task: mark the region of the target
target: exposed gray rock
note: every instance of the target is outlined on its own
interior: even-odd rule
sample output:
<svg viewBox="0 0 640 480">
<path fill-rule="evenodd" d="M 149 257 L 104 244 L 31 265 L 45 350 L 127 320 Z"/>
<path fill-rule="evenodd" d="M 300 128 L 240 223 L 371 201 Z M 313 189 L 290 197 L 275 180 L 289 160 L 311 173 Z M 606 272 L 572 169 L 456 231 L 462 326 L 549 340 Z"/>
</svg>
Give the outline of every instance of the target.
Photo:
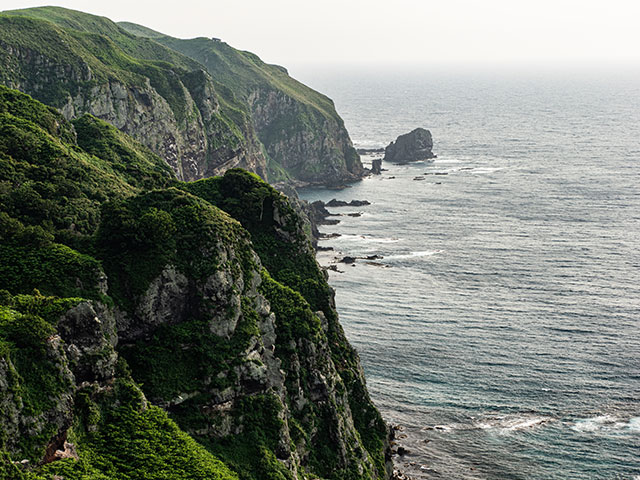
<svg viewBox="0 0 640 480">
<path fill-rule="evenodd" d="M 323 115 L 317 110 L 289 96 L 285 92 L 271 89 L 257 89 L 249 96 L 248 101 L 256 131 L 270 158 L 286 169 L 301 185 L 309 183 L 313 184 L 338 185 L 359 180 L 365 172 L 359 157 L 340 119 Z M 307 118 L 312 127 L 302 123 L 299 118 Z"/>
<path fill-rule="evenodd" d="M 159 326 L 166 323 L 178 323 L 187 319 L 189 307 L 189 301 L 192 296 L 188 279 L 172 265 L 167 265 L 158 277 L 152 281 L 144 295 L 139 298 L 133 314 L 119 310 L 116 311 L 117 321 L 117 328 L 120 339 L 126 342 L 134 340 L 150 334 Z"/>
<path fill-rule="evenodd" d="M 89 65 L 83 58 L 78 58 L 75 65 L 64 64 L 57 58 L 17 45 L 0 45 L 0 59 L 6 68 L 0 68 L 0 82 L 29 94 L 35 98 L 58 108 L 65 117 L 70 120 L 88 113 L 108 122 L 135 138 L 163 158 L 172 168 L 179 179 L 189 181 L 216 175 L 234 167 L 244 168 L 266 178 L 266 161 L 249 126 L 239 125 L 245 138 L 240 137 L 224 120 L 211 76 L 203 70 L 178 74 L 169 70 L 163 72 L 169 79 L 181 100 L 180 106 L 173 105 L 154 88 L 147 77 L 141 81 L 126 83 L 116 80 L 100 81 L 95 78 Z M 51 97 L 51 91 L 67 93 Z M 34 70 L 38 71 L 37 77 L 28 73 Z"/>
<path fill-rule="evenodd" d="M 384 161 L 400 164 L 416 161 L 429 160 L 437 157 L 432 153 L 433 143 L 432 136 L 430 131 L 423 128 L 417 128 L 411 132 L 400 136 L 393 142 L 388 145 L 385 150 Z"/>
</svg>

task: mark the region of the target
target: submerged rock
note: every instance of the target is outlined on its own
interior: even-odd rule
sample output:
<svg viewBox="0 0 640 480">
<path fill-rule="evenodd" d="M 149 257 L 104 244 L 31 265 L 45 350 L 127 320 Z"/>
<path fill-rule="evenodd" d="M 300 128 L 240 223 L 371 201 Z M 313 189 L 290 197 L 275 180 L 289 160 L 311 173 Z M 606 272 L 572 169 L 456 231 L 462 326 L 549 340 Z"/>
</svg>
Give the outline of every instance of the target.
<svg viewBox="0 0 640 480">
<path fill-rule="evenodd" d="M 417 128 L 411 132 L 400 136 L 386 147 L 385 152 L 384 161 L 401 164 L 417 161 L 429 160 L 437 157 L 432 151 L 433 143 L 432 136 L 430 131 L 423 128 Z"/>
<path fill-rule="evenodd" d="M 353 263 L 356 261 L 356 257 L 346 256 L 340 260 L 340 263 L 352 264 Z"/>
</svg>

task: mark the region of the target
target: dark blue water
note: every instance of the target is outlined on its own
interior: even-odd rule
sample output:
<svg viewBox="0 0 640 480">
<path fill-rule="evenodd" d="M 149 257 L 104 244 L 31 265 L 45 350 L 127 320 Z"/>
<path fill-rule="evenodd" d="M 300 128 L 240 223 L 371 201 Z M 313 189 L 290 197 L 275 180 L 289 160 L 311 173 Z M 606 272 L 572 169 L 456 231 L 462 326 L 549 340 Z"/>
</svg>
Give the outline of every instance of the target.
<svg viewBox="0 0 640 480">
<path fill-rule="evenodd" d="M 343 236 L 321 243 L 337 250 L 318 256 L 326 264 L 343 254 L 361 256 L 382 255 L 381 261 L 358 260 L 355 267 L 338 264 L 343 273 L 331 273 L 330 282 L 337 291 L 337 303 L 347 335 L 360 353 L 372 396 L 388 421 L 403 425 L 400 441 L 411 453 L 396 462 L 416 478 L 549 479 L 640 479 L 640 75 L 626 74 L 556 76 L 552 75 L 384 74 L 377 72 L 305 72 L 302 79 L 333 98 L 357 146 L 378 147 L 419 125 L 432 130 L 438 160 L 406 166 L 382 165 L 389 170 L 342 191 L 308 190 L 301 193 L 305 199 L 368 199 L 371 206 L 333 210 L 337 213 L 363 212 L 361 217 L 343 216 L 340 225 L 322 228 Z"/>
</svg>

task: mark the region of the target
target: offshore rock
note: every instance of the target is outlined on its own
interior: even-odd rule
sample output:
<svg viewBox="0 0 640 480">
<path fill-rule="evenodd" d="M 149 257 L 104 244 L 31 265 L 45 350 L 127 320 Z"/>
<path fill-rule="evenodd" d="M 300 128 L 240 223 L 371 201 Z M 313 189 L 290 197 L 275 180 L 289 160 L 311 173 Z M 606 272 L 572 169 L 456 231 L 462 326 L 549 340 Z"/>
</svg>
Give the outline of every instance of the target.
<svg viewBox="0 0 640 480">
<path fill-rule="evenodd" d="M 382 170 L 381 166 L 382 164 L 382 159 L 378 158 L 372 160 L 371 173 L 374 175 L 380 175 Z"/>
<path fill-rule="evenodd" d="M 351 206 L 349 207 L 364 206 L 372 204 L 366 200 L 352 200 L 349 202 L 335 199 L 335 198 L 326 203 L 326 206 L 331 207 L 344 207 Z"/>
<path fill-rule="evenodd" d="M 417 128 L 411 132 L 400 136 L 386 147 L 385 152 L 384 161 L 401 164 L 417 161 L 429 160 L 437 157 L 432 151 L 433 143 L 431 132 L 423 128 Z"/>
</svg>

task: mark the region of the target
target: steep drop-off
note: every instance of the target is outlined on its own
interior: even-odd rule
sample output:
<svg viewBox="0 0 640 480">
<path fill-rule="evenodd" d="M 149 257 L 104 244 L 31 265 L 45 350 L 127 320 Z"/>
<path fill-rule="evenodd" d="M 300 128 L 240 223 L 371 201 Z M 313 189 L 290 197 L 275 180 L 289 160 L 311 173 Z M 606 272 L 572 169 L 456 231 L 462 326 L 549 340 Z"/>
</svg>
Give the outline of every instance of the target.
<svg viewBox="0 0 640 480">
<path fill-rule="evenodd" d="M 280 167 L 297 179 L 308 182 L 337 183 L 358 179 L 363 175 L 363 167 L 332 101 L 328 98 L 290 77 L 286 69 L 280 66 L 266 64 L 253 53 L 238 50 L 215 38 L 198 38 L 186 40 L 170 37 L 136 24 L 120 21 L 119 26 L 134 34 L 150 38 L 201 63 L 216 80 L 227 87 L 246 104 L 259 138 L 268 153 L 271 176 L 276 177 Z"/>
<path fill-rule="evenodd" d="M 245 168 L 272 182 L 283 181 L 318 183 L 343 183 L 362 177 L 363 167 L 331 100 L 294 80 L 280 67 L 265 64 L 253 54 L 236 50 L 223 43 L 207 39 L 180 40 L 131 24 L 118 25 L 105 18 L 56 7 L 40 7 L 4 12 L 0 16 L 0 81 L 57 108 L 70 120 L 88 112 L 108 122 L 137 139 L 165 159 L 180 180 L 193 180 L 217 175 L 233 167 Z"/>
<path fill-rule="evenodd" d="M 58 112 L 14 90 L 0 87 L 0 449 L 0 478 L 23 479 L 82 478 L 113 479 L 381 479 L 389 475 L 385 456 L 387 429 L 367 393 L 358 358 L 344 336 L 333 303 L 333 294 L 315 260 L 303 223 L 284 196 L 251 173 L 233 168 L 224 175 L 192 183 L 179 181 L 161 158 L 112 126 L 92 116 L 83 116 L 70 123 Z"/>
</svg>

